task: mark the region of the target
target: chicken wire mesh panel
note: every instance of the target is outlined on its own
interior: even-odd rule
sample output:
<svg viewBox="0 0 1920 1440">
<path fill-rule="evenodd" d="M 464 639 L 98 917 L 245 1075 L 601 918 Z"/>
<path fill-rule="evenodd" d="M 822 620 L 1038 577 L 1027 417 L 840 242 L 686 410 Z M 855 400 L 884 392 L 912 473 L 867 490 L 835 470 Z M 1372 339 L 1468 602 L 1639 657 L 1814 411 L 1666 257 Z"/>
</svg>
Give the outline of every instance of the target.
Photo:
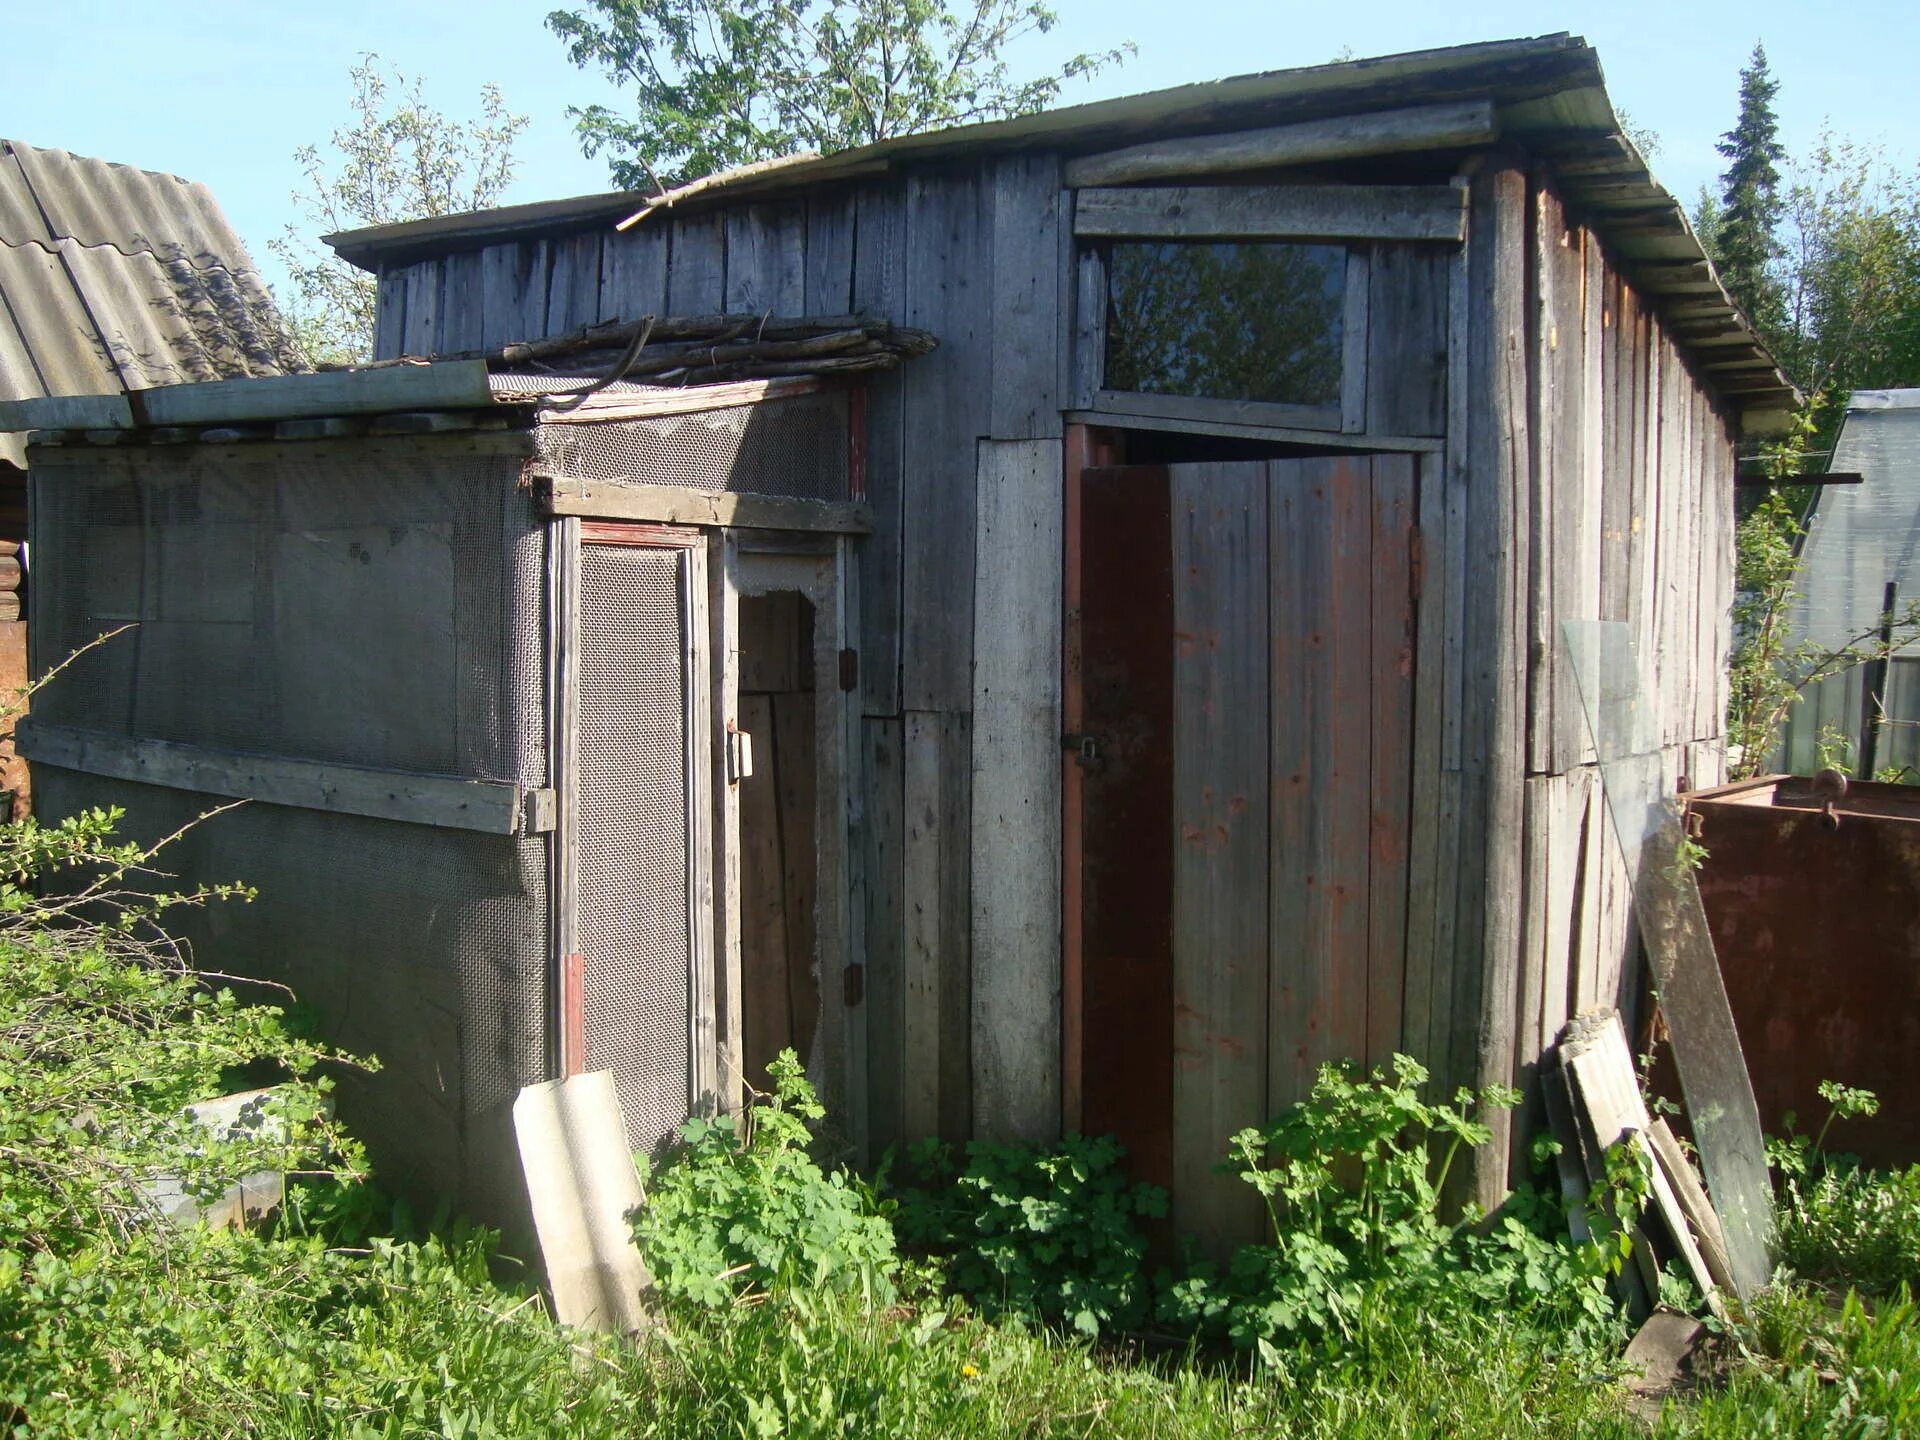
<svg viewBox="0 0 1920 1440">
<path fill-rule="evenodd" d="M 548 1078 L 548 930 L 546 848 L 542 841 L 255 803 L 224 810 L 192 828 L 161 852 L 160 869 L 193 884 L 237 881 L 256 888 L 257 899 L 172 909 L 167 920 L 200 968 L 266 984 L 235 987 L 245 998 L 292 1005 L 310 1015 L 320 1037 L 355 1053 L 379 1058 L 377 1072 L 338 1071 L 341 1117 L 368 1145 L 384 1184 L 427 1203 L 451 1194 L 479 1219 L 511 1219 L 520 1181 L 500 1143 L 511 1101 L 521 1086 Z M 124 806 L 123 836 L 149 843 L 230 802 L 215 797 L 36 766 L 36 802 L 43 815 L 64 815 L 91 806 Z"/>
<path fill-rule="evenodd" d="M 542 784 L 545 768 L 540 651 L 541 533 L 510 458 L 372 448 L 213 459 L 155 448 L 113 465 L 56 457 L 34 469 L 36 588 L 33 655 L 41 671 L 118 626 L 126 631 L 79 658 L 34 704 L 40 719 L 114 734 L 352 764 Z"/>
<path fill-rule="evenodd" d="M 692 1077 L 692 940 L 689 896 L 690 854 L 685 610 L 682 601 L 683 551 L 587 544 L 581 548 L 579 584 L 577 806 L 573 829 L 577 860 L 579 946 L 584 959 L 584 1021 L 587 1068 L 614 1071 L 633 1148 L 653 1152 L 683 1124 L 689 1112 Z"/>
<path fill-rule="evenodd" d="M 629 420 L 587 421 L 543 425 L 535 431 L 540 461 L 548 467 L 576 478 L 682 487 L 711 493 L 740 492 L 830 501 L 849 497 L 849 413 L 846 393 L 830 391 L 763 401 L 755 404 Z"/>
</svg>

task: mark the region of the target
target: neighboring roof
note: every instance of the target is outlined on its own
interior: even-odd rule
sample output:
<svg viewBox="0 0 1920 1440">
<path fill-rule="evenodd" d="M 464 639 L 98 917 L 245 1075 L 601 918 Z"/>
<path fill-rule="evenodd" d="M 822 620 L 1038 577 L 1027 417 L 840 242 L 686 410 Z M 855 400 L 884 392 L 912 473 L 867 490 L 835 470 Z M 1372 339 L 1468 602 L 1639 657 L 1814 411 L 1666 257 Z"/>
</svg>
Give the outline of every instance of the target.
<svg viewBox="0 0 1920 1440">
<path fill-rule="evenodd" d="M 1796 640 L 1813 640 L 1827 647 L 1854 644 L 1877 627 L 1885 607 L 1884 588 L 1890 581 L 1898 586 L 1898 609 L 1920 597 L 1920 389 L 1854 391 L 1836 441 L 1832 469 L 1862 476 L 1862 484 L 1822 491 L 1804 545 L 1793 622 Z"/>
<path fill-rule="evenodd" d="M 1800 398 L 1726 293 L 1677 200 L 1659 184 L 1622 128 L 1607 95 L 1597 52 L 1580 37 L 1556 34 L 1262 73 L 902 137 L 840 153 L 761 163 L 687 187 L 680 203 L 691 205 L 778 194 L 921 162 L 985 152 L 1045 148 L 1080 154 L 1152 139 L 1219 132 L 1456 99 L 1492 98 L 1502 132 L 1553 163 L 1565 197 L 1617 256 L 1637 288 L 1660 299 L 1675 338 L 1700 364 L 1708 382 L 1755 421 L 1777 423 Z M 612 222 L 676 196 L 618 192 L 340 233 L 325 238 L 342 257 L 365 268 L 511 239 L 572 231 Z"/>
<path fill-rule="evenodd" d="M 253 260 L 206 187 L 173 177 L 0 138 L 0 399 L 108 393 L 195 381 L 295 373 L 304 368 Z M 0 458 L 24 464 L 18 436 L 0 434 Z"/>
</svg>

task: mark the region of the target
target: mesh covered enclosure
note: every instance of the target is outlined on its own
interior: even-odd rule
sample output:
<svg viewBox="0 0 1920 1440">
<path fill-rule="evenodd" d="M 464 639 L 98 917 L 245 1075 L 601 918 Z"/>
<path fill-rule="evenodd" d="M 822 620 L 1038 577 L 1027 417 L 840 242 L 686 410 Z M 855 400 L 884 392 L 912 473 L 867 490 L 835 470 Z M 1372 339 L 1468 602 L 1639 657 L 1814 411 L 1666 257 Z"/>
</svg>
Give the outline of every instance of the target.
<svg viewBox="0 0 1920 1440">
<path fill-rule="evenodd" d="M 844 501 L 848 496 L 849 401 L 843 391 L 824 391 L 736 406 L 628 420 L 586 421 L 546 425 L 535 431 L 542 466 L 578 478 L 683 487 L 714 493 L 746 492 L 791 498 Z"/>
<path fill-rule="evenodd" d="M 137 467 L 52 454 L 34 467 L 35 663 L 42 669 L 117 626 L 136 628 L 81 657 L 34 705 L 39 719 L 123 735 L 353 764 L 537 784 L 546 784 L 540 655 L 542 533 L 510 459 L 420 448 L 403 454 L 370 446 L 364 458 L 333 447 L 276 447 L 272 456 L 201 458 L 163 448 L 137 451 Z"/>
<path fill-rule="evenodd" d="M 572 834 L 578 857 L 579 945 L 585 960 L 584 1012 L 587 1068 L 614 1071 L 634 1148 L 654 1151 L 687 1117 L 690 1105 L 692 990 L 689 797 L 684 584 L 685 551 L 588 544 L 580 556 L 578 806 Z"/>
<path fill-rule="evenodd" d="M 1791 615 L 1791 643 L 1818 654 L 1871 644 L 1888 608 L 1899 618 L 1920 598 L 1920 389 L 1854 392 L 1836 445 L 1831 470 L 1862 475 L 1863 484 L 1823 489 L 1803 549 L 1798 601 Z M 1877 667 L 1855 665 L 1807 687 L 1789 713 L 1778 764 L 1803 775 L 1832 760 L 1857 768 L 1866 759 L 1868 718 L 1876 709 L 1870 690 Z M 1882 698 L 1887 719 L 1872 747 L 1874 769 L 1920 767 L 1920 653 L 1910 648 L 1887 665 Z"/>
<path fill-rule="evenodd" d="M 250 455 L 139 448 L 104 458 L 50 456 L 33 471 L 38 596 L 32 634 L 39 669 L 119 624 L 136 627 L 82 656 L 33 702 L 36 723 L 308 760 L 545 785 L 544 537 L 511 457 L 423 447 L 264 447 Z M 548 1076 L 549 915 L 547 841 L 251 802 L 206 821 L 165 851 L 167 870 L 195 883 L 239 880 L 258 888 L 256 901 L 181 913 L 180 928 L 201 967 L 288 986 L 328 1040 L 380 1058 L 380 1073 L 342 1078 L 341 1114 L 367 1142 L 386 1181 L 414 1196 L 456 1195 L 470 1214 L 512 1224 L 523 1203 L 507 1108 L 520 1085 Z M 47 816 L 110 803 L 127 809 L 126 833 L 148 842 L 228 800 L 37 765 L 36 807 Z"/>
</svg>

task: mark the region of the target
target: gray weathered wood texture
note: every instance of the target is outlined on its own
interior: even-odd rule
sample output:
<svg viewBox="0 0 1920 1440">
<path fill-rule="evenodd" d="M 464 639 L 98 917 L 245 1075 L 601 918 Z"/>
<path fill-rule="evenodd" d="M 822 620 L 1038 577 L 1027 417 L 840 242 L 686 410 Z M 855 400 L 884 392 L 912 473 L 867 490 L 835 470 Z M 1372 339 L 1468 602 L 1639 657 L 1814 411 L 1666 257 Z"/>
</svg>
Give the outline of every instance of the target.
<svg viewBox="0 0 1920 1440">
<path fill-rule="evenodd" d="M 1570 1013 L 1631 1000 L 1636 982 L 1630 884 L 1611 848 L 1583 724 L 1559 650 L 1563 619 L 1620 619 L 1633 628 L 1658 699 L 1667 768 L 1705 784 L 1720 775 L 1732 551 L 1732 430 L 1699 386 L 1655 300 L 1634 291 L 1543 168 L 1516 149 L 1486 150 L 1454 185 L 1100 189 L 1132 179 L 1179 180 L 1347 142 L 1312 123 L 1246 136 L 1150 143 L 1067 161 L 1037 151 L 845 182 L 802 199 L 654 212 L 627 232 L 502 241 L 502 250 L 411 261 L 382 277 L 381 353 L 431 353 L 515 337 L 538 303 L 548 331 L 648 313 L 860 313 L 930 329 L 941 347 L 867 383 L 864 504 L 873 530 L 856 543 L 860 918 L 868 977 L 870 1139 L 1052 1132 L 1041 1113 L 1061 1086 L 1057 1044 L 1044 1042 L 1058 1003 L 1058 693 L 1044 656 L 1060 652 L 1057 438 L 1064 418 L 1141 432 L 1398 452 L 1412 458 L 1389 509 L 1406 508 L 1410 619 L 1383 568 L 1372 593 L 1376 691 L 1381 624 L 1407 648 L 1404 733 L 1376 735 L 1356 762 L 1372 777 L 1403 752 L 1405 772 L 1363 787 L 1357 840 L 1363 871 L 1377 864 L 1380 815 L 1406 814 L 1402 888 L 1366 898 L 1368 975 L 1360 992 L 1335 995 L 1339 1025 L 1299 1037 L 1297 1003 L 1260 998 L 1265 1106 L 1297 1096 L 1316 1058 L 1402 1047 L 1429 1063 L 1440 1085 L 1523 1078 Z M 1356 252 L 1344 404 L 1310 409 L 1101 392 L 1102 238 L 1190 235 L 1346 240 Z M 1469 105 L 1369 118 L 1407 140 L 1490 123 Z M 1303 718 L 1300 697 L 1261 692 L 1265 745 Z M 1478 1180 L 1482 1198 L 1495 1198 L 1516 1151 L 1503 1127 Z M 1209 1106 L 1239 1081 L 1204 1069 L 1180 1081 Z M 1287 915 L 1262 913 L 1275 958 Z M 1273 606 L 1283 601 L 1281 557 L 1270 552 Z M 1221 1138 L 1196 1131 L 1188 1164 Z M 1300 575 L 1332 558 L 1301 553 Z"/>
<path fill-rule="evenodd" d="M 1452 186 L 1385 186 L 1294 185 L 1084 189 L 1076 193 L 1074 232 L 1081 237 L 1149 238 L 1265 238 L 1335 240 L 1460 241 L 1465 230 L 1464 196 Z"/>
<path fill-rule="evenodd" d="M 290 757 L 238 752 L 152 739 L 137 739 L 22 719 L 15 730 L 16 751 L 36 763 L 97 775 L 242 800 L 509 835 L 522 828 L 523 796 L 518 785 L 328 763 Z"/>
<path fill-rule="evenodd" d="M 1069 160 L 1064 169 L 1065 184 L 1075 187 L 1134 184 L 1145 181 L 1271 169 L 1346 159 L 1486 144 L 1496 138 L 1497 126 L 1490 102 L 1475 100 L 1414 107 L 1212 135 L 1156 141 Z"/>
<path fill-rule="evenodd" d="M 976 656 L 972 694 L 971 869 L 972 1038 L 976 1134 L 988 1139 L 1042 1142 L 1057 1136 L 1060 1120 L 1059 1034 L 1060 860 L 1062 449 L 1057 440 L 982 441 L 977 485 L 979 561 L 975 587 L 973 625 Z"/>
</svg>

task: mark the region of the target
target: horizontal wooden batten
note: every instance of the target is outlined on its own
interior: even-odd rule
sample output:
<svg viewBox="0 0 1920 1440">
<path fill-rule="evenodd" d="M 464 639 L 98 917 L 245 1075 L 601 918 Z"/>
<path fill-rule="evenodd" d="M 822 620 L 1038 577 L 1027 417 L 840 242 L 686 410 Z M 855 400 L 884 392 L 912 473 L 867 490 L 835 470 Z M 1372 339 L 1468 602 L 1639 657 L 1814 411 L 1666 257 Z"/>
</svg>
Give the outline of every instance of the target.
<svg viewBox="0 0 1920 1440">
<path fill-rule="evenodd" d="M 516 785 L 208 748 L 168 741 L 127 737 L 22 719 L 16 727 L 15 750 L 32 762 L 98 776 L 263 803 L 503 835 L 551 829 L 552 808 L 544 791 L 523 791 Z"/>
<path fill-rule="evenodd" d="M 563 394 L 538 397 L 547 407 L 538 413 L 541 424 L 588 423 L 689 413 L 753 404 L 761 401 L 815 393 L 828 389 L 828 382 L 818 377 L 797 376 L 680 387 L 665 387 L 652 391 L 603 391 L 570 405 Z"/>
<path fill-rule="evenodd" d="M 537 472 L 533 477 L 536 497 L 544 510 L 553 515 L 665 524 L 847 534 L 869 534 L 874 523 L 870 506 L 857 502 L 840 502 L 728 492 L 714 493 L 682 487 L 635 483 L 626 484 Z"/>
<path fill-rule="evenodd" d="M 1104 389 L 1095 392 L 1093 409 L 1107 413 L 1139 415 L 1174 420 L 1232 423 L 1315 431 L 1342 431 L 1343 417 L 1341 405 L 1316 406 L 1203 397 L 1174 396 Z"/>
<path fill-rule="evenodd" d="M 107 395 L 49 396 L 27 399 L 0 401 L 0 432 L 35 430 L 113 430 L 130 428 L 133 423 L 131 408 L 125 393 Z"/>
<path fill-rule="evenodd" d="M 1075 196 L 1074 232 L 1081 238 L 1366 240 L 1460 242 L 1465 234 L 1466 191 L 1452 185 L 1414 186 L 1273 185 L 1080 189 Z"/>
<path fill-rule="evenodd" d="M 1329 118 L 1238 132 L 1156 141 L 1069 160 L 1063 170 L 1066 185 L 1076 188 L 1301 165 L 1326 161 L 1485 145 L 1498 138 L 1498 126 L 1490 100 L 1472 100 Z"/>
<path fill-rule="evenodd" d="M 194 426 L 303 418 L 488 407 L 493 404 L 485 362 L 473 360 L 170 385 L 116 396 L 54 397 L 0 403 L 0 430 L 75 428 L 126 429 L 144 426 Z"/>
<path fill-rule="evenodd" d="M 1440 452 L 1447 442 L 1438 438 L 1315 431 L 1268 425 L 1212 421 L 1101 410 L 1070 410 L 1063 415 L 1067 423 L 1095 427 L 1220 436 L 1329 449 L 1378 452 Z"/>
</svg>

